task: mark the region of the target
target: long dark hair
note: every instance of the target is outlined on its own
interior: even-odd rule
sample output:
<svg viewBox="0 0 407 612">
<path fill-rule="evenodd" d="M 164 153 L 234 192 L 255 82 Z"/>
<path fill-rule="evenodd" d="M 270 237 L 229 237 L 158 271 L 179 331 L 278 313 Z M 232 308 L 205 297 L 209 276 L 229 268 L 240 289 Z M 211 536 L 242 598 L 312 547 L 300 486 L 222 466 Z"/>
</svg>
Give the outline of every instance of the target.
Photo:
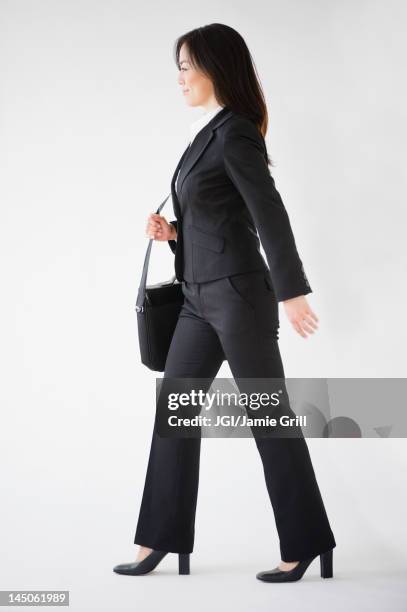
<svg viewBox="0 0 407 612">
<path fill-rule="evenodd" d="M 228 107 L 233 111 L 253 121 L 264 139 L 268 128 L 268 114 L 263 90 L 257 72 L 254 61 L 243 37 L 232 27 L 218 23 L 213 23 L 208 25 L 194 29 L 177 38 L 174 48 L 174 57 L 176 65 L 180 69 L 179 59 L 181 47 L 185 43 L 192 65 L 206 75 L 212 81 L 216 98 L 220 104 Z M 268 164 L 274 166 L 273 162 L 267 153 Z"/>
</svg>

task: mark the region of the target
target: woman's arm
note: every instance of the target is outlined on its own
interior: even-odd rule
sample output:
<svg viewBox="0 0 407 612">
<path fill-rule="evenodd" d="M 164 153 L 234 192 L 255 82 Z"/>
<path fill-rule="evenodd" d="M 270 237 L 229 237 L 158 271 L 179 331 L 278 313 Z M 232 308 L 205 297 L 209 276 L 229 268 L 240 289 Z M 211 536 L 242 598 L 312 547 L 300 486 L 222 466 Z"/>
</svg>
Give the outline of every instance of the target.
<svg viewBox="0 0 407 612">
<path fill-rule="evenodd" d="M 288 215 L 267 164 L 264 140 L 254 123 L 243 118 L 225 125 L 223 146 L 224 162 L 226 172 L 245 202 L 250 212 L 266 254 L 278 302 L 305 295 L 312 292 L 310 285 L 297 250 Z"/>
</svg>

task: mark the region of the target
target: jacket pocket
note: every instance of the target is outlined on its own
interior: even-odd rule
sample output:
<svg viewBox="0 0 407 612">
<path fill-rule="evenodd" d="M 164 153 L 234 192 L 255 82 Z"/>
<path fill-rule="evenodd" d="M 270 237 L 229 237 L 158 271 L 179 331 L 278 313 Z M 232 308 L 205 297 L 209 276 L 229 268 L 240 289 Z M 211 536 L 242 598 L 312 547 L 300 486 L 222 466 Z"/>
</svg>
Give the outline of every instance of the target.
<svg viewBox="0 0 407 612">
<path fill-rule="evenodd" d="M 219 253 L 223 252 L 225 243 L 224 237 L 219 236 L 205 232 L 195 226 L 189 224 L 188 229 L 191 235 L 191 239 L 193 243 L 199 246 Z"/>
</svg>

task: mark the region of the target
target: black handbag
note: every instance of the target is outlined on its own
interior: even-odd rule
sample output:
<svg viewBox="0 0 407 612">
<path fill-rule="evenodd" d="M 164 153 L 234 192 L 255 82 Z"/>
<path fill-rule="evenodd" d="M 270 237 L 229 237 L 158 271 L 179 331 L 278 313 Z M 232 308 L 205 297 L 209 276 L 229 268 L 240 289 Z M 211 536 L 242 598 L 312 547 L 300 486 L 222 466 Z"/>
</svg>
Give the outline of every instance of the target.
<svg viewBox="0 0 407 612">
<path fill-rule="evenodd" d="M 181 283 L 177 280 L 175 274 L 171 280 L 153 285 L 146 285 L 150 256 L 153 240 L 150 239 L 145 257 L 140 285 L 135 308 L 137 315 L 138 332 L 141 362 L 151 370 L 163 372 L 170 344 L 184 300 Z M 171 194 L 171 192 L 155 212 L 159 214 Z"/>
</svg>

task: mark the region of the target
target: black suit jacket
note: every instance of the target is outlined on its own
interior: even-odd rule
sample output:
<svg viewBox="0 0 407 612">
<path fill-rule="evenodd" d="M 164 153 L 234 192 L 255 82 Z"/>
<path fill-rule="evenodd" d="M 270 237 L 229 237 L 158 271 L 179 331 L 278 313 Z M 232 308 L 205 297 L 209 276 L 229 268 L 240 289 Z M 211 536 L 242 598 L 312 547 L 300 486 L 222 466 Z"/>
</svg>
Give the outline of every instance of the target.
<svg viewBox="0 0 407 612">
<path fill-rule="evenodd" d="M 177 166 L 171 182 L 172 201 L 176 219 L 170 222 L 177 228 L 177 241 L 169 241 L 170 248 L 175 254 L 175 273 L 178 281 L 204 282 L 235 274 L 268 268 L 260 250 L 260 240 L 266 254 L 276 298 L 279 302 L 294 297 L 312 292 L 297 250 L 288 215 L 267 164 L 267 152 L 264 139 L 254 123 L 225 106 L 197 135 L 184 152 Z M 180 169 L 176 189 L 175 183 Z"/>
</svg>

